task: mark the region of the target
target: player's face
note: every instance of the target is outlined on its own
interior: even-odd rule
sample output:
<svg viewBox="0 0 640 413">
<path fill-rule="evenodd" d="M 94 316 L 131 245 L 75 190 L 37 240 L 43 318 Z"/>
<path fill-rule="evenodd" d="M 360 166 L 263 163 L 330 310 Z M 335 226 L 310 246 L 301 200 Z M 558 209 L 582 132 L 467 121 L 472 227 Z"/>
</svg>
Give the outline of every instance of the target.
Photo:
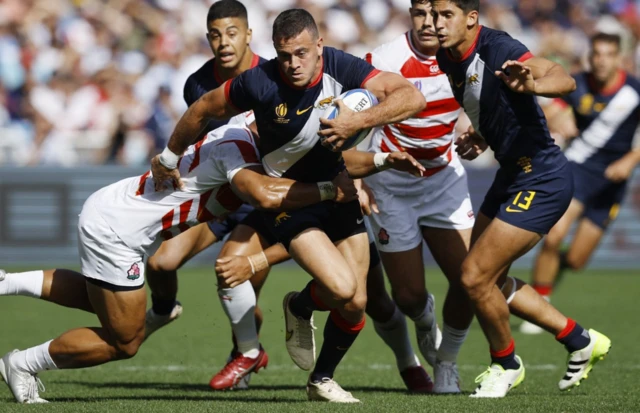
<svg viewBox="0 0 640 413">
<path fill-rule="evenodd" d="M 217 64 L 226 69 L 232 69 L 238 66 L 247 52 L 249 44 L 251 40 L 252 32 L 247 26 L 247 21 L 241 18 L 234 17 L 212 20 L 208 25 L 208 29 L 207 38 L 216 60 Z"/>
<path fill-rule="evenodd" d="M 454 3 L 448 0 L 431 0 L 432 7 L 431 12 L 433 16 L 438 40 L 441 47 L 448 48 L 454 48 L 464 42 L 469 27 L 474 26 L 477 20 L 477 12 L 473 11 L 466 13 Z"/>
<path fill-rule="evenodd" d="M 439 42 L 436 33 L 433 16 L 432 16 L 431 11 L 432 7 L 430 2 L 426 0 L 422 2 L 413 3 L 415 4 L 409 9 L 412 20 L 412 30 L 413 40 L 421 46 L 421 49 L 433 49 L 439 47 Z"/>
<path fill-rule="evenodd" d="M 590 60 L 592 73 L 596 80 L 603 83 L 609 80 L 615 75 L 621 64 L 618 46 L 614 43 L 601 41 L 596 41 L 593 45 Z"/>
<path fill-rule="evenodd" d="M 319 62 L 322 55 L 323 47 L 323 39 L 319 37 L 315 38 L 308 30 L 305 30 L 297 36 L 289 39 L 278 39 L 274 40 L 274 45 L 277 54 L 277 58 L 283 73 L 292 84 L 297 87 L 305 87 L 311 83 L 316 77 L 321 69 Z"/>
</svg>

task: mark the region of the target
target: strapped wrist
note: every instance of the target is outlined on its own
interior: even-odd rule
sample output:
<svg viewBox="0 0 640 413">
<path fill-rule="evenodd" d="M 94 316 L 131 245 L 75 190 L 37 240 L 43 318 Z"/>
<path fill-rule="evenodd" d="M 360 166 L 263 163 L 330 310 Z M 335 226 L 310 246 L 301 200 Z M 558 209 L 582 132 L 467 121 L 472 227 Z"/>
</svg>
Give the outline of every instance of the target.
<svg viewBox="0 0 640 413">
<path fill-rule="evenodd" d="M 375 166 L 377 170 L 382 171 L 383 171 L 390 168 L 391 166 L 387 163 L 387 159 L 390 155 L 390 153 L 376 153 L 374 156 L 373 161 Z"/>
<path fill-rule="evenodd" d="M 159 160 L 160 164 L 161 164 L 168 169 L 172 170 L 177 168 L 178 163 L 181 156 L 174 154 L 167 146 L 160 155 Z"/>
</svg>

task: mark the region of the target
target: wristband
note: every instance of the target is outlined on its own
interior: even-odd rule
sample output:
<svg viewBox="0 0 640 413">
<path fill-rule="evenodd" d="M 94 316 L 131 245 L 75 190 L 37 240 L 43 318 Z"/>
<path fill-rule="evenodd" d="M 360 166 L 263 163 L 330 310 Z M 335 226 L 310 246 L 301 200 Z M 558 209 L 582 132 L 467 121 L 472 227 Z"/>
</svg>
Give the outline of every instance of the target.
<svg viewBox="0 0 640 413">
<path fill-rule="evenodd" d="M 177 168 L 178 163 L 180 156 L 173 153 L 167 146 L 160 155 L 159 160 L 160 164 L 161 164 L 168 169 L 172 170 Z"/>
<path fill-rule="evenodd" d="M 252 275 L 254 275 L 258 272 L 263 270 L 269 267 L 268 261 L 265 253 L 262 250 L 260 253 L 252 255 L 247 257 L 250 263 L 252 271 Z"/>
<path fill-rule="evenodd" d="M 317 185 L 320 192 L 321 201 L 330 200 L 331 200 L 335 199 L 336 195 L 336 190 L 335 186 L 332 182 L 328 181 L 324 181 L 322 182 L 318 182 Z"/>
<path fill-rule="evenodd" d="M 373 160 L 375 166 L 378 171 L 383 171 L 390 168 L 390 165 L 386 164 L 386 161 L 390 154 L 391 153 L 375 153 Z"/>
</svg>

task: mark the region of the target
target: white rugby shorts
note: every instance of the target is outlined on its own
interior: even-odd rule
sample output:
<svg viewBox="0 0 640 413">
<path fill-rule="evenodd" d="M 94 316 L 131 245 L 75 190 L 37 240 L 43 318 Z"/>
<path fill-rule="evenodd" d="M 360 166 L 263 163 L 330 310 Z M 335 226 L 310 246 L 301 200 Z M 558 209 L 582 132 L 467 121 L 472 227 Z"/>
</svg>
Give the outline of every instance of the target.
<svg viewBox="0 0 640 413">
<path fill-rule="evenodd" d="M 100 190 L 89 197 L 85 203 L 79 217 L 78 230 L 78 245 L 81 267 L 81 273 L 86 277 L 97 281 L 101 284 L 107 284 L 104 288 L 116 290 L 130 290 L 142 287 L 144 283 L 145 263 L 145 254 L 140 251 L 136 251 L 125 244 L 111 228 L 99 213 L 99 200 Z"/>
<path fill-rule="evenodd" d="M 454 158 L 448 167 L 432 176 L 419 178 L 395 171 L 384 171 L 364 179 L 374 193 L 380 213 L 370 215 L 370 221 L 378 249 L 384 252 L 397 252 L 411 250 L 422 243 L 421 227 L 428 227 L 457 230 L 473 228 L 475 218 L 469 194 L 466 171 L 458 159 Z"/>
</svg>

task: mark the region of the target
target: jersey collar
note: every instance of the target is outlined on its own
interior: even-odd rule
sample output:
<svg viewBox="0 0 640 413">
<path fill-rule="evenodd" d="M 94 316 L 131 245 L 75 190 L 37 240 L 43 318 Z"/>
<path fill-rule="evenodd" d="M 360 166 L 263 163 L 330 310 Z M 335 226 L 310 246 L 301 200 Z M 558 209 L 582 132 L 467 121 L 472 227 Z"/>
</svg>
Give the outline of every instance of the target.
<svg viewBox="0 0 640 413">
<path fill-rule="evenodd" d="M 594 91 L 601 95 L 605 96 L 609 96 L 613 95 L 619 91 L 626 83 L 627 75 L 625 71 L 620 68 L 617 73 L 617 81 L 611 86 L 607 88 L 599 88 L 591 74 L 588 75 L 588 80 L 590 88 Z"/>
<path fill-rule="evenodd" d="M 474 41 L 470 47 L 464 54 L 460 59 L 457 59 L 452 56 L 448 48 L 446 51 L 447 55 L 452 61 L 459 63 L 467 59 L 468 59 L 475 50 L 483 27 L 484 26 L 480 25 Z"/>
</svg>

